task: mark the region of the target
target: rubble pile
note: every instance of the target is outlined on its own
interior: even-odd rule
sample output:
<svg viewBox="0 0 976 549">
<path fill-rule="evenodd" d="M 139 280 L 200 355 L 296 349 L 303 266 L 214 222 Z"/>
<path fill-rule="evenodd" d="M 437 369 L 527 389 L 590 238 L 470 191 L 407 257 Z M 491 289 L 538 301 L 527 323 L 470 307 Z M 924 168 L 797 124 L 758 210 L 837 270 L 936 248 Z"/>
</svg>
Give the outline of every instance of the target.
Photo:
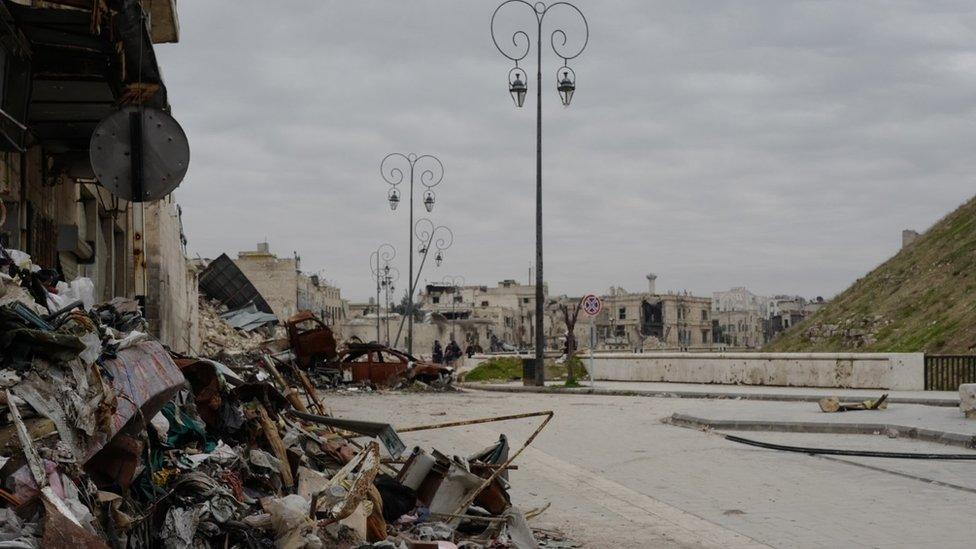
<svg viewBox="0 0 976 549">
<path fill-rule="evenodd" d="M 260 349 L 267 337 L 258 332 L 247 332 L 235 329 L 222 319 L 220 315 L 222 306 L 205 298 L 201 298 L 199 304 L 201 344 L 201 352 L 202 356 L 217 358 L 223 355 L 246 353 L 251 353 Z"/>
<path fill-rule="evenodd" d="M 521 447 L 512 452 L 505 435 L 470 457 L 448 457 L 435 449 L 407 448 L 392 424 L 333 417 L 289 352 L 265 353 L 253 364 L 232 367 L 210 359 L 173 355 L 144 332 L 145 324 L 135 301 L 120 299 L 86 308 L 82 300 L 55 311 L 49 305 L 56 289 L 32 268 L 22 268 L 0 247 L 0 541 L 0 548 L 66 547 L 245 547 L 524 548 L 540 547 L 526 517 L 510 500 L 508 476 L 513 462 L 553 417 L 547 412 L 401 428 L 405 432 L 538 417 L 542 423 Z M 554 541 L 549 533 L 540 533 L 544 546 Z"/>
</svg>

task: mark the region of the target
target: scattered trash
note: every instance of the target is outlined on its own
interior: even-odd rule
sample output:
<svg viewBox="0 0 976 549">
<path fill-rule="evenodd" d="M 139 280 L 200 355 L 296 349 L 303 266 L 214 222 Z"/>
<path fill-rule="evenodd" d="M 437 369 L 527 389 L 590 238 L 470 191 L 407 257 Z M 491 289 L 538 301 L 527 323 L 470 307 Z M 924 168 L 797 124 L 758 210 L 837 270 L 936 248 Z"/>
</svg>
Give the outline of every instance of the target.
<svg viewBox="0 0 976 549">
<path fill-rule="evenodd" d="M 450 387 L 454 370 L 424 362 L 392 348 L 352 343 L 339 355 L 329 327 L 308 313 L 290 319 L 288 340 L 259 335 L 273 322 L 253 301 L 220 316 L 219 305 L 202 300 L 205 357 L 174 355 L 149 336 L 139 302 L 119 298 L 95 304 L 89 281 L 81 279 L 54 294 L 40 278 L 47 275 L 22 254 L 6 254 L 0 280 L 0 547 L 284 547 L 495 548 L 576 547 L 556 534 L 531 530 L 527 521 L 547 509 L 522 512 L 511 502 L 509 473 L 518 467 L 512 463 L 552 419 L 551 411 L 399 428 L 388 423 L 333 417 L 311 381 L 330 369 L 357 391 Z M 505 435 L 468 457 L 448 456 L 435 449 L 406 448 L 401 433 L 537 417 L 542 421 L 529 438 L 513 452 Z M 230 302 L 239 297 L 217 286 L 222 276 L 235 281 L 233 270 L 213 271 L 207 282 L 211 292 Z"/>
<path fill-rule="evenodd" d="M 873 400 L 869 399 L 858 403 L 842 404 L 838 397 L 826 397 L 819 400 L 819 405 L 822 412 L 829 413 L 863 410 L 882 410 L 887 408 L 886 401 L 888 397 L 887 392 L 879 398 Z"/>
</svg>

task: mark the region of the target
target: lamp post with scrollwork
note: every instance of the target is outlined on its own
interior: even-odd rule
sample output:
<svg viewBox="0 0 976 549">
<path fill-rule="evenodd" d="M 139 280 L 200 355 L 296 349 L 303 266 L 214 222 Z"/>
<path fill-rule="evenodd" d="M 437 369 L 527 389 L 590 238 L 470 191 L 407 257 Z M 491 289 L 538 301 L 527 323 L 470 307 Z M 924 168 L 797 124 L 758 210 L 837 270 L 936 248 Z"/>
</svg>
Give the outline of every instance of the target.
<svg viewBox="0 0 976 549">
<path fill-rule="evenodd" d="M 381 177 L 389 184 L 388 199 L 391 209 L 395 211 L 401 200 L 401 195 L 398 186 L 405 181 L 409 181 L 409 230 L 409 250 L 413 250 L 414 226 L 414 184 L 416 179 L 424 188 L 423 203 L 427 212 L 432 212 L 435 201 L 435 195 L 432 189 L 442 181 L 444 174 L 443 164 L 437 157 L 430 155 L 392 153 L 383 158 L 380 165 Z M 408 352 L 412 354 L 413 336 L 413 324 L 412 319 L 414 286 L 415 280 L 413 266 L 413 257 L 412 252 L 409 257 L 408 288 L 408 308 L 407 313 L 410 317 L 407 344 Z"/>
<path fill-rule="evenodd" d="M 544 304 L 543 275 L 542 190 L 542 46 L 543 24 L 546 16 L 557 11 L 565 11 L 578 16 L 582 24 L 582 39 L 577 48 L 569 44 L 569 36 L 563 28 L 555 27 L 550 36 L 550 43 L 555 54 L 564 61 L 556 73 L 556 87 L 563 105 L 569 107 L 576 88 L 575 72 L 568 65 L 569 61 L 579 56 L 588 44 L 588 24 L 581 11 L 571 3 L 559 1 L 547 6 L 544 2 L 531 3 L 524 0 L 506 0 L 497 7 L 491 17 L 491 31 L 493 42 L 502 55 L 516 63 L 508 74 L 509 91 L 517 107 L 522 108 L 528 89 L 528 80 L 526 72 L 518 63 L 529 55 L 531 43 L 529 32 L 520 27 L 512 32 L 510 47 L 506 39 L 504 48 L 496 37 L 496 25 L 504 24 L 497 16 L 506 7 L 526 6 L 534 16 L 536 36 L 537 85 L 536 94 L 536 231 L 535 337 L 536 385 L 544 385 L 544 371 L 543 364 L 545 341 L 543 330 Z"/>
<path fill-rule="evenodd" d="M 390 270 L 389 262 L 393 260 L 396 255 L 396 251 L 394 247 L 388 243 L 384 243 L 379 246 L 376 251 L 372 252 L 370 258 L 370 266 L 372 275 L 376 282 L 376 342 L 380 343 L 380 292 L 382 283 L 389 274 Z M 389 310 L 387 306 L 387 315 Z"/>
</svg>

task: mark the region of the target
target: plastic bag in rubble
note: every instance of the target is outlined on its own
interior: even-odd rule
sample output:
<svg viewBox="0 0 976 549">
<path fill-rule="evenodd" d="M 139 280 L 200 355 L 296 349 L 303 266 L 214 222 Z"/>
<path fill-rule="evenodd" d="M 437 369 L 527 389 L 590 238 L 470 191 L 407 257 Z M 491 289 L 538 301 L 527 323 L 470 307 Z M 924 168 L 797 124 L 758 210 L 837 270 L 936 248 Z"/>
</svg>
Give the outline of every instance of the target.
<svg viewBox="0 0 976 549">
<path fill-rule="evenodd" d="M 296 549 L 314 543 L 318 538 L 313 535 L 309 535 L 315 523 L 309 518 L 310 501 L 297 494 L 292 494 L 285 497 L 271 500 L 265 507 L 270 516 L 272 525 L 276 535 L 276 546 L 280 549 Z"/>
<path fill-rule="evenodd" d="M 90 278 L 84 277 L 79 277 L 68 283 L 60 282 L 56 285 L 57 295 L 63 303 L 62 308 L 78 300 L 82 301 L 85 311 L 89 310 L 94 307 L 95 299 L 95 287 L 93 282 Z"/>
</svg>

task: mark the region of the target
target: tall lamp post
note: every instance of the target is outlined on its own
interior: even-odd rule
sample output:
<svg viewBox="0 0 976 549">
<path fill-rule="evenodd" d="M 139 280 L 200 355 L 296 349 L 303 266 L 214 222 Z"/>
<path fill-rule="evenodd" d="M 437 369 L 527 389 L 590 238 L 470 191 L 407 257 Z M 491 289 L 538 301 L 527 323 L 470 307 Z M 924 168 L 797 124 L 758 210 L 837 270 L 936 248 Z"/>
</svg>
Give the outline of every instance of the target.
<svg viewBox="0 0 976 549">
<path fill-rule="evenodd" d="M 401 194 L 398 186 L 405 181 L 409 181 L 409 223 L 408 227 L 409 239 L 408 249 L 412 250 L 414 246 L 414 184 L 416 179 L 424 188 L 422 202 L 427 212 L 431 212 L 435 202 L 435 195 L 432 189 L 442 181 L 444 173 L 443 165 L 437 157 L 430 155 L 392 153 L 383 158 L 380 165 L 381 176 L 390 186 L 388 193 L 388 199 L 391 209 L 395 211 L 401 200 Z M 415 281 L 413 266 L 413 253 L 409 255 L 408 290 L 408 308 L 407 313 L 410 317 L 407 343 L 408 353 L 412 354 L 413 336 L 413 324 L 412 320 L 414 287 Z"/>
<path fill-rule="evenodd" d="M 455 340 L 456 309 L 456 305 L 458 301 L 459 293 L 465 284 L 465 280 L 463 276 L 453 276 L 447 275 L 442 280 L 442 285 L 452 287 L 452 303 L 451 312 L 452 310 L 451 326 L 452 330 L 450 339 Z"/>
<path fill-rule="evenodd" d="M 588 24 L 581 11 L 571 3 L 559 1 L 547 6 L 544 2 L 531 3 L 524 0 L 506 0 L 497 7 L 491 18 L 491 31 L 493 42 L 502 55 L 513 61 L 515 65 L 508 73 L 509 91 L 517 107 L 522 108 L 528 89 L 527 73 L 518 63 L 528 56 L 531 44 L 530 34 L 531 26 L 526 30 L 520 27 L 512 32 L 510 45 L 507 39 L 500 43 L 496 35 L 497 16 L 503 8 L 521 5 L 529 9 L 534 17 L 536 36 L 537 79 L 536 96 L 537 101 L 536 118 L 536 252 L 535 333 L 536 385 L 544 385 L 543 363 L 545 340 L 543 330 L 544 308 L 543 281 L 542 184 L 542 74 L 541 70 L 543 22 L 550 10 L 565 11 L 578 16 L 582 24 L 583 38 L 578 48 L 568 46 L 568 34 L 562 28 L 556 27 L 550 35 L 550 44 L 555 54 L 564 61 L 556 72 L 556 87 L 563 105 L 569 106 L 575 91 L 576 81 L 575 73 L 568 65 L 569 61 L 579 56 L 588 44 Z"/>
<path fill-rule="evenodd" d="M 438 268 L 442 264 L 446 250 L 453 244 L 454 238 L 453 232 L 446 226 L 435 226 L 431 220 L 426 218 L 420 218 L 414 226 L 414 235 L 420 243 L 417 251 L 421 258 L 421 262 L 415 277 L 408 281 L 408 301 L 411 305 L 406 318 L 402 319 L 395 340 L 395 344 L 399 343 L 400 335 L 402 331 L 404 320 L 408 320 L 408 336 L 412 342 L 412 328 L 413 316 L 412 311 L 413 293 L 417 285 L 428 256 L 433 252 L 435 264 Z M 408 352 L 413 353 L 410 349 L 410 342 L 408 342 Z"/>
<path fill-rule="evenodd" d="M 384 289 L 386 313 L 385 315 L 386 333 L 386 344 L 389 345 L 390 341 L 390 296 L 395 290 L 395 284 L 398 282 L 400 274 L 398 269 L 387 264 L 383 270 L 381 285 Z"/>
<path fill-rule="evenodd" d="M 396 255 L 396 251 L 394 247 L 388 243 L 384 243 L 379 246 L 377 250 L 371 253 L 370 260 L 370 266 L 372 275 L 376 283 L 376 342 L 380 343 L 380 296 L 381 284 L 385 277 L 389 272 L 389 262 L 393 260 Z"/>
</svg>

